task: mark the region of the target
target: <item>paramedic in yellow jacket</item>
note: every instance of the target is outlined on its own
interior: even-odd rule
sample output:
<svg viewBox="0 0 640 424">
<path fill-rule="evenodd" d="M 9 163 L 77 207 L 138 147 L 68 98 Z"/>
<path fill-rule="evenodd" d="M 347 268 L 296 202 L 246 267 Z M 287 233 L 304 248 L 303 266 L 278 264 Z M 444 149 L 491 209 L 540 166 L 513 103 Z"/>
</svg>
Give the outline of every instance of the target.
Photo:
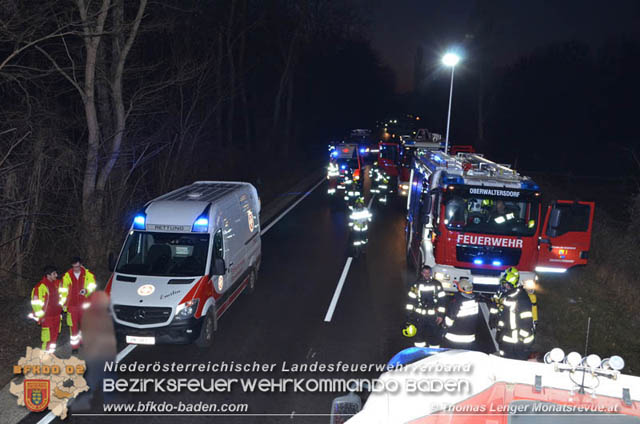
<svg viewBox="0 0 640 424">
<path fill-rule="evenodd" d="M 66 312 L 66 321 L 71 330 L 70 342 L 73 352 L 76 353 L 82 341 L 82 336 L 80 326 L 83 310 L 89 306 L 88 298 L 96 289 L 95 275 L 85 268 L 82 264 L 82 260 L 78 257 L 73 257 L 71 263 L 71 268 L 64 274 L 60 290 L 60 303 Z"/>
<path fill-rule="evenodd" d="M 56 269 L 52 266 L 46 266 L 44 269 L 44 275 L 40 282 L 36 284 L 31 293 L 31 304 L 33 312 L 28 315 L 33 319 L 42 327 L 41 332 L 42 349 L 50 353 L 55 353 L 57 340 L 61 325 L 60 317 L 62 309 L 59 303 L 59 289 L 61 285 Z"/>
</svg>

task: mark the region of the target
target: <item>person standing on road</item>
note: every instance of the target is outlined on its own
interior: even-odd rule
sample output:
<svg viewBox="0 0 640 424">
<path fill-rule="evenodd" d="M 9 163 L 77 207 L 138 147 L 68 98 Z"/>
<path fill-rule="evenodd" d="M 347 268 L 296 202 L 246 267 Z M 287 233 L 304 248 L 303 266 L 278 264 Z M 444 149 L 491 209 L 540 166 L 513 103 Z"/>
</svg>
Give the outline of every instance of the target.
<svg viewBox="0 0 640 424">
<path fill-rule="evenodd" d="M 368 241 L 368 225 L 371 220 L 372 216 L 368 209 L 364 206 L 364 198 L 360 197 L 356 199 L 354 208 L 349 216 L 349 225 L 352 234 L 353 246 L 357 248 L 366 245 Z"/>
<path fill-rule="evenodd" d="M 501 356 L 516 359 L 527 359 L 530 348 L 534 340 L 534 326 L 533 307 L 527 291 L 520 284 L 519 271 L 512 267 L 505 270 L 501 276 L 500 280 L 502 291 L 500 298 L 501 310 L 499 309 L 497 320 L 497 338 Z M 491 308 L 490 312 L 495 315 L 495 309 Z"/>
<path fill-rule="evenodd" d="M 89 306 L 87 299 L 95 290 L 97 286 L 94 275 L 82 265 L 82 259 L 78 257 L 74 257 L 71 261 L 71 268 L 63 275 L 60 297 L 60 303 L 66 312 L 66 321 L 71 331 L 70 342 L 73 353 L 77 353 L 79 347 L 82 342 L 82 336 L 80 324 L 82 318 L 83 310 Z"/>
<path fill-rule="evenodd" d="M 461 277 L 457 285 L 458 291 L 449 302 L 444 320 L 445 328 L 445 337 L 450 348 L 474 350 L 476 343 L 476 335 L 480 310 L 479 306 L 479 302 L 473 290 L 473 284 L 467 277 Z"/>
<path fill-rule="evenodd" d="M 407 321 L 403 330 L 403 334 L 407 337 L 415 337 L 414 345 L 417 347 L 429 347 L 436 348 L 440 347 L 442 336 L 442 324 L 446 311 L 446 294 L 440 282 L 432 278 L 432 270 L 430 266 L 424 265 L 421 270 L 419 279 L 410 287 L 408 294 L 408 301 L 406 305 Z"/>
<path fill-rule="evenodd" d="M 54 353 L 56 348 L 57 339 L 61 328 L 61 318 L 62 308 L 59 302 L 59 291 L 61 282 L 58 278 L 58 274 L 55 267 L 49 265 L 44 268 L 44 275 L 40 282 L 36 284 L 31 293 L 31 305 L 34 312 L 28 316 L 34 319 L 42 327 L 41 334 L 42 349 L 50 353 Z"/>
</svg>

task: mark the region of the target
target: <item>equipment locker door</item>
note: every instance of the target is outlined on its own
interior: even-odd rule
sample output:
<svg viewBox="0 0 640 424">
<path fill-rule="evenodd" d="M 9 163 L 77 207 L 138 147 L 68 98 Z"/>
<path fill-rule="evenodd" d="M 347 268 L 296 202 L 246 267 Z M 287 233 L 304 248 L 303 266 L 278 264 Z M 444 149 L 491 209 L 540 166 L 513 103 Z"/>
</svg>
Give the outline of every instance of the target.
<svg viewBox="0 0 640 424">
<path fill-rule="evenodd" d="M 536 272 L 564 272 L 575 265 L 586 265 L 588 258 L 588 253 L 590 245 L 595 205 L 594 202 L 587 202 L 559 200 L 549 205 L 539 241 L 539 253 Z"/>
</svg>

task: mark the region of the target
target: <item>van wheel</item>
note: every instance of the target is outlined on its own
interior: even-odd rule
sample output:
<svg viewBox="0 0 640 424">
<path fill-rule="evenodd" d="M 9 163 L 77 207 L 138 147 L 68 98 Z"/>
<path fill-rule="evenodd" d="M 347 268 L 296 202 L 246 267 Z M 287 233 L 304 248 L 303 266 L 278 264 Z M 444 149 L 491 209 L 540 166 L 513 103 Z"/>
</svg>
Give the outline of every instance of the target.
<svg viewBox="0 0 640 424">
<path fill-rule="evenodd" d="M 255 269 L 252 269 L 249 274 L 247 286 L 246 286 L 245 290 L 248 294 L 252 294 L 255 290 L 255 286 L 257 278 L 257 273 Z"/>
<path fill-rule="evenodd" d="M 196 339 L 195 343 L 197 347 L 205 349 L 211 347 L 213 340 L 213 335 L 215 328 L 215 324 L 213 316 L 213 308 L 210 308 L 209 311 L 205 317 L 198 339 Z"/>
</svg>

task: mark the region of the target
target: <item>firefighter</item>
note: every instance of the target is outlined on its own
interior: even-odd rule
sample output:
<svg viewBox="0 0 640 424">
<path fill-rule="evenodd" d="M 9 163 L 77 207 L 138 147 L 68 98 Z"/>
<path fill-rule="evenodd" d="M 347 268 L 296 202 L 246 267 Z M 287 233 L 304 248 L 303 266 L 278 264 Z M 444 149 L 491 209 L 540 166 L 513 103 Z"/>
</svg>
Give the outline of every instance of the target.
<svg viewBox="0 0 640 424">
<path fill-rule="evenodd" d="M 61 282 L 58 278 L 58 274 L 54 266 L 46 266 L 44 269 L 44 275 L 41 281 L 36 284 L 31 293 L 31 305 L 34 312 L 28 315 L 37 322 L 42 327 L 41 332 L 42 349 L 50 353 L 55 353 L 57 339 L 61 328 L 61 318 L 62 308 L 59 302 L 59 294 Z"/>
<path fill-rule="evenodd" d="M 473 284 L 467 277 L 461 277 L 457 285 L 458 291 L 449 302 L 444 320 L 445 328 L 445 338 L 449 346 L 453 348 L 473 350 L 476 345 L 476 332 L 478 327 L 479 311 L 479 302 L 473 290 Z"/>
<path fill-rule="evenodd" d="M 510 267 L 505 270 L 501 276 L 500 281 L 502 292 L 500 299 L 501 308 L 498 307 L 497 338 L 501 356 L 516 359 L 527 359 L 530 348 L 534 340 L 534 330 L 532 304 L 528 294 L 520 284 L 519 272 L 516 268 Z M 493 307 L 490 313 L 495 314 Z"/>
<path fill-rule="evenodd" d="M 78 257 L 74 257 L 71 261 L 71 268 L 63 275 L 60 297 L 60 303 L 63 307 L 66 313 L 66 322 L 70 329 L 70 343 L 72 348 L 72 352 L 76 353 L 82 341 L 82 336 L 80 326 L 83 312 L 89 305 L 87 298 L 96 290 L 96 285 L 95 276 L 82 265 L 82 259 Z"/>
<path fill-rule="evenodd" d="M 420 277 L 410 288 L 408 294 L 408 301 L 406 307 L 407 319 L 403 333 L 406 337 L 415 337 L 414 345 L 417 347 L 429 347 L 436 348 L 440 347 L 442 336 L 442 326 L 443 318 L 446 313 L 446 294 L 440 282 L 432 278 L 432 271 L 430 266 L 424 265 L 421 270 Z"/>
<path fill-rule="evenodd" d="M 351 232 L 354 248 L 360 248 L 367 244 L 368 240 L 367 234 L 368 230 L 368 224 L 371 220 L 372 216 L 368 209 L 364 206 L 364 200 L 362 197 L 358 197 L 355 201 L 355 203 L 351 213 L 349 216 L 349 225 Z"/>
<path fill-rule="evenodd" d="M 489 216 L 489 222 L 493 224 L 503 224 L 509 222 L 514 222 L 517 217 L 516 211 L 513 207 L 507 206 L 503 200 L 496 200 L 494 207 Z"/>
</svg>

